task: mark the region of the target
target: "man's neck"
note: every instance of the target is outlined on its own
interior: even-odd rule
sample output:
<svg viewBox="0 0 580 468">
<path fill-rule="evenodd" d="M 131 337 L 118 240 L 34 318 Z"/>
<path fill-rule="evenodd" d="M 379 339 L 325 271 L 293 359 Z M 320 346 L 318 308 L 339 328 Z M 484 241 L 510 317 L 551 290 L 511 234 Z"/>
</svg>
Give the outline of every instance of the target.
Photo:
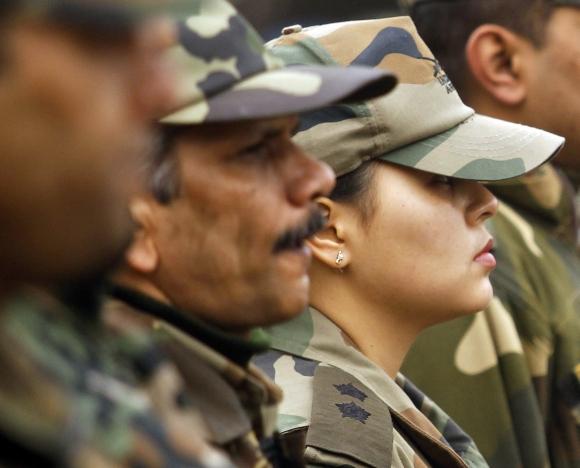
<svg viewBox="0 0 580 468">
<path fill-rule="evenodd" d="M 171 302 L 168 297 L 164 294 L 162 290 L 157 287 L 150 281 L 126 271 L 123 270 L 118 272 L 112 277 L 111 282 L 120 286 L 137 291 L 157 301 L 167 305 L 171 305 Z"/>
<path fill-rule="evenodd" d="M 154 287 L 147 287 L 147 282 L 130 281 L 127 276 L 116 275 L 109 290 L 113 298 L 123 301 L 137 311 L 167 323 L 189 336 L 203 343 L 241 366 L 246 366 L 252 357 L 257 353 L 266 351 L 269 346 L 269 340 L 264 333 L 257 330 L 255 336 L 241 337 L 223 330 L 201 320 L 191 311 L 185 311 L 175 308 L 171 302 Z"/>
</svg>

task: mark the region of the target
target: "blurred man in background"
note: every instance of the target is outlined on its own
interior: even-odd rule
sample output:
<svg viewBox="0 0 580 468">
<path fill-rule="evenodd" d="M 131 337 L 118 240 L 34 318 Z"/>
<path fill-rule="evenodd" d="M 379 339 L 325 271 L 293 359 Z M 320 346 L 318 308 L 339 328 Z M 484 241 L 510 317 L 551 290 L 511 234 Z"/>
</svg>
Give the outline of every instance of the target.
<svg viewBox="0 0 580 468">
<path fill-rule="evenodd" d="M 536 173 L 504 184 L 489 186 L 502 202 L 498 215 L 491 223 L 496 239 L 497 271 L 491 276 L 496 296 L 491 307 L 474 319 L 468 318 L 435 328 L 420 339 L 402 370 L 446 409 L 473 436 L 491 466 L 558 467 L 576 467 L 580 462 L 579 418 L 580 390 L 578 371 L 580 360 L 580 268 L 576 254 L 576 215 L 574 211 L 573 190 L 578 188 L 577 175 L 580 163 L 580 3 L 576 0 L 415 0 L 411 12 L 421 34 L 437 56 L 466 102 L 480 113 L 545 129 L 566 136 L 566 146 L 554 162 L 558 170 L 548 165 Z"/>
</svg>

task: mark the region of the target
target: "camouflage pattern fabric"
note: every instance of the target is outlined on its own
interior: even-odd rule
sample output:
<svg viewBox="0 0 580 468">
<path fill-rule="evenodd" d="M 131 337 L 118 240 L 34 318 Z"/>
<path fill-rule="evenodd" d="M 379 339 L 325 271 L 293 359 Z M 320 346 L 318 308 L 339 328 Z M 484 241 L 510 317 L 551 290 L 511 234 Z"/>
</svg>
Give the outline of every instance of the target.
<svg viewBox="0 0 580 468">
<path fill-rule="evenodd" d="M 223 452 L 228 454 L 235 466 L 259 468 L 279 465 L 271 462 L 285 457 L 279 453 L 282 449 L 277 445 L 276 422 L 278 405 L 282 398 L 281 390 L 253 365 L 235 363 L 210 344 L 212 334 L 227 348 L 227 335 L 184 318 L 188 316 L 135 291 L 115 286 L 112 294 L 118 299 L 107 304 L 108 314 L 112 310 L 122 315 L 122 322 L 139 321 L 150 329 L 154 329 L 163 349 L 176 365 L 186 385 L 188 397 L 204 427 L 204 439 L 213 446 L 220 447 Z M 231 350 L 235 353 L 237 339 L 231 337 Z M 262 449 L 267 450 L 268 458 Z"/>
<path fill-rule="evenodd" d="M 79 312 L 69 310 L 46 295 L 29 291 L 5 302 L 1 311 L 0 361 L 3 367 L 3 377 L 0 387 L 0 428 L 3 440 L 10 439 L 12 447 L 19 446 L 19 453 L 1 453 L 2 466 L 23 466 L 22 461 L 34 457 L 45 461 L 33 466 L 112 466 L 173 467 L 230 466 L 201 440 L 197 426 L 190 421 L 188 408 L 176 404 L 181 385 L 175 369 L 158 353 L 147 337 L 139 334 L 121 339 L 103 332 L 97 320 L 89 320 Z"/>
<path fill-rule="evenodd" d="M 339 176 L 352 171 L 365 161 L 375 158 L 437 174 L 459 178 L 485 181 L 500 180 L 518 176 L 535 168 L 554 155 L 563 144 L 563 138 L 539 130 L 479 115 L 463 104 L 450 80 L 418 33 L 410 17 L 401 17 L 330 24 L 306 28 L 288 28 L 286 34 L 268 44 L 273 53 L 290 65 L 318 64 L 350 66 L 365 65 L 381 70 L 393 70 L 400 82 L 392 93 L 374 100 L 350 105 L 339 105 L 306 114 L 295 140 L 309 153 L 329 164 Z"/>
<path fill-rule="evenodd" d="M 161 122 L 168 125 L 191 125 L 205 122 L 232 121 L 270 117 L 293 114 L 331 104 L 339 100 L 368 98 L 384 94 L 394 87 L 396 80 L 388 71 L 355 66 L 350 68 L 310 66 L 289 68 L 280 60 L 267 51 L 260 36 L 240 14 L 226 0 L 192 0 L 189 17 L 178 23 L 178 43 L 168 54 L 168 58 L 175 66 L 178 76 L 178 107 L 168 115 L 164 116 Z"/>
<path fill-rule="evenodd" d="M 343 332 L 321 313 L 311 308 L 298 318 L 286 324 L 269 328 L 273 350 L 255 358 L 254 362 L 284 390 L 285 398 L 281 404 L 278 425 L 289 446 L 299 444 L 308 465 L 372 467 L 394 467 L 459 466 L 482 467 L 487 466 L 474 443 L 442 410 L 401 375 L 394 381 L 382 370 L 357 350 Z"/>
<path fill-rule="evenodd" d="M 495 296 L 489 308 L 473 317 L 467 317 L 434 327 L 419 338 L 407 358 L 402 370 L 434 398 L 463 427 L 471 434 L 491 467 L 560 468 L 579 468 L 580 459 L 580 264 L 575 253 L 575 242 L 573 202 L 553 168 L 547 166 L 539 172 L 506 185 L 491 187 L 503 202 L 496 217 L 489 223 L 496 240 L 495 252 L 499 268 L 491 275 Z"/>
</svg>

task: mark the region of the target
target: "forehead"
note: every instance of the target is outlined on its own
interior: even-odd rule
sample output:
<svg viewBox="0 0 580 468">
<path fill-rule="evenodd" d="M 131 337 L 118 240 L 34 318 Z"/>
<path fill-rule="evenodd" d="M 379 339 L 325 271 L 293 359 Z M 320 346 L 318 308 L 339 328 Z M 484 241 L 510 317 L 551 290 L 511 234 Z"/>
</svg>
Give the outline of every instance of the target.
<svg viewBox="0 0 580 468">
<path fill-rule="evenodd" d="M 188 141 L 203 145 L 224 145 L 239 140 L 249 140 L 264 137 L 282 132 L 291 132 L 298 125 L 299 119 L 296 115 L 267 119 L 239 121 L 224 123 L 213 123 L 197 125 L 184 128 L 182 134 Z"/>
<path fill-rule="evenodd" d="M 89 44 L 106 49 L 111 49 L 111 45 L 121 45 L 134 44 L 137 35 L 141 36 L 154 32 L 160 19 L 164 19 L 169 23 L 170 11 L 168 6 L 164 10 L 148 12 L 145 7 L 144 0 L 125 0 L 116 2 L 109 0 L 18 0 L 10 2 L 15 5 L 3 18 L 8 25 L 42 27 L 46 31 L 56 31 L 67 34 L 81 45 Z"/>
<path fill-rule="evenodd" d="M 554 35 L 559 35 L 564 37 L 572 31 L 580 32 L 580 5 L 578 6 L 559 6 L 555 8 L 548 23 L 549 34 Z M 577 37 L 569 37 L 569 42 L 576 41 Z"/>
</svg>

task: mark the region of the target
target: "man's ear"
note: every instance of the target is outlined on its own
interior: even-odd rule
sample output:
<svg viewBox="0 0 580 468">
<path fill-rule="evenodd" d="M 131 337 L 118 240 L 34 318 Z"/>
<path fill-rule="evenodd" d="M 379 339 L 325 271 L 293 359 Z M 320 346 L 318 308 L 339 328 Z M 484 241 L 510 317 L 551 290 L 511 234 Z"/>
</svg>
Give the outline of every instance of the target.
<svg viewBox="0 0 580 468">
<path fill-rule="evenodd" d="M 148 275 L 154 272 L 157 268 L 159 261 L 159 254 L 153 238 L 153 210 L 151 204 L 146 200 L 142 198 L 136 198 L 130 202 L 130 213 L 137 227 L 132 242 L 125 255 L 127 265 L 133 270 L 144 275 Z"/>
<path fill-rule="evenodd" d="M 351 258 L 345 241 L 346 235 L 346 227 L 343 216 L 341 216 L 342 206 L 325 197 L 321 197 L 317 201 L 320 208 L 326 216 L 327 220 L 325 227 L 310 238 L 307 242 L 312 251 L 315 258 L 320 262 L 333 269 L 341 270 L 349 265 Z"/>
<path fill-rule="evenodd" d="M 526 59 L 532 48 L 530 44 L 524 39 L 505 28 L 494 24 L 484 24 L 473 31 L 466 46 L 466 59 L 471 73 L 480 86 L 497 101 L 507 106 L 518 106 L 526 99 L 528 90 L 527 86 Z"/>
</svg>

